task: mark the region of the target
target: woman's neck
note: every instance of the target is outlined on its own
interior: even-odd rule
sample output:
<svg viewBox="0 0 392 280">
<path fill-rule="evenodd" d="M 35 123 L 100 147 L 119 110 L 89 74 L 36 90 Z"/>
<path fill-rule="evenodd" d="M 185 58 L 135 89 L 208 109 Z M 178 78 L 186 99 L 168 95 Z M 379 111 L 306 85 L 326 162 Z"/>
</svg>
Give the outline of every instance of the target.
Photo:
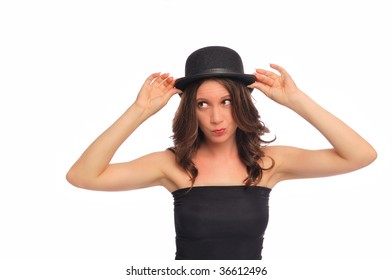
<svg viewBox="0 0 392 280">
<path fill-rule="evenodd" d="M 234 157 L 238 157 L 238 149 L 235 141 L 227 141 L 229 142 L 221 143 L 216 143 L 206 142 L 202 143 L 199 149 L 198 153 L 203 156 L 218 159 L 230 159 Z"/>
</svg>

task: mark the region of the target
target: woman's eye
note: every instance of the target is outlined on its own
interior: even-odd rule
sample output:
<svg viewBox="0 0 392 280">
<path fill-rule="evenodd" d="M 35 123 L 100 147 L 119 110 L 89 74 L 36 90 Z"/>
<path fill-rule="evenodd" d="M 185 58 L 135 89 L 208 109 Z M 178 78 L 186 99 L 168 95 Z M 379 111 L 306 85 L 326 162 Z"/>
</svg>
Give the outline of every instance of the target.
<svg viewBox="0 0 392 280">
<path fill-rule="evenodd" d="M 231 99 L 225 99 L 223 102 L 224 105 L 230 105 L 231 103 Z"/>
<path fill-rule="evenodd" d="M 201 108 L 206 108 L 207 107 L 207 103 L 203 101 L 202 101 L 198 103 L 198 107 Z"/>
</svg>

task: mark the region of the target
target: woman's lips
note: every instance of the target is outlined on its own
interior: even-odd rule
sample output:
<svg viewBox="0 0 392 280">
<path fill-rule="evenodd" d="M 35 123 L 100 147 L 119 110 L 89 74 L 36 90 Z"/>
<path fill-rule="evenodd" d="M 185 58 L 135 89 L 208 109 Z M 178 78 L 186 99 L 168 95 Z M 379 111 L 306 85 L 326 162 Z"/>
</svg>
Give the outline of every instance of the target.
<svg viewBox="0 0 392 280">
<path fill-rule="evenodd" d="M 219 136 L 224 134 L 226 130 L 225 128 L 220 128 L 222 129 L 217 129 L 212 131 L 215 135 Z"/>
</svg>

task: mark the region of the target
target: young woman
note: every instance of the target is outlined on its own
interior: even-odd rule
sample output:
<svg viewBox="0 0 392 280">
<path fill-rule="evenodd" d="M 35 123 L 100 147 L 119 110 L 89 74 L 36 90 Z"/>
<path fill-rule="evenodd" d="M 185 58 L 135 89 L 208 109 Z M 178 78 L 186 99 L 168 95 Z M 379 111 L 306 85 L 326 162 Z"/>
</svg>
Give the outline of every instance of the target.
<svg viewBox="0 0 392 280">
<path fill-rule="evenodd" d="M 268 221 L 268 200 L 271 189 L 281 181 L 291 179 L 330 176 L 350 172 L 366 166 L 375 160 L 377 155 L 372 146 L 346 124 L 316 103 L 298 88 L 286 70 L 275 64 L 270 65 L 276 72 L 259 69 L 252 75 L 244 74 L 241 58 L 235 51 L 228 48 L 215 46 L 200 49 L 191 54 L 186 63 L 186 76 L 177 80 L 167 74 L 154 73 L 147 78 L 134 102 L 119 119 L 97 138 L 86 150 L 67 173 L 67 179 L 72 185 L 90 190 L 113 191 L 131 190 L 153 186 L 163 186 L 173 194 L 177 246 L 176 259 L 261 259 L 263 237 Z M 271 145 L 261 137 L 269 131 L 262 122 L 251 98 L 252 89 L 257 89 L 274 101 L 294 111 L 315 127 L 328 140 L 332 147 L 320 150 L 309 150 L 295 147 Z M 166 151 L 155 152 L 127 162 L 111 163 L 111 159 L 120 146 L 144 121 L 164 107 L 172 96 L 180 93 L 181 101 L 173 122 L 174 146 Z"/>
</svg>

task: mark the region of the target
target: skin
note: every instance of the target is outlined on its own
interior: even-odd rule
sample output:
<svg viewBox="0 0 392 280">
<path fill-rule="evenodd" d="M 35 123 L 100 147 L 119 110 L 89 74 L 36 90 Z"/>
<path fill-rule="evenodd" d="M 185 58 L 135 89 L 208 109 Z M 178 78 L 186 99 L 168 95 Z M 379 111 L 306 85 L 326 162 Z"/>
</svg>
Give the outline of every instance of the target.
<svg viewBox="0 0 392 280">
<path fill-rule="evenodd" d="M 216 81 L 206 81 L 199 88 L 196 98 L 198 106 L 197 111 L 197 117 L 199 126 L 205 137 L 205 142 L 202 144 L 193 160 L 199 172 L 199 176 L 196 178 L 195 185 L 243 185 L 242 181 L 247 177 L 246 169 L 240 160 L 238 154 L 235 137 L 237 126 L 232 116 L 231 101 L 230 95 L 226 88 Z M 220 131 L 214 132 L 218 129 L 224 129 Z"/>
<path fill-rule="evenodd" d="M 133 104 L 105 131 L 91 144 L 71 168 L 67 174 L 67 180 L 74 186 L 91 190 L 110 191 L 121 191 L 156 186 L 163 186 L 170 192 L 191 186 L 188 175 L 176 162 L 173 152 L 167 151 L 156 152 L 128 162 L 111 163 L 112 157 L 120 146 L 144 121 L 164 107 L 172 96 L 180 91 L 174 87 L 175 80 L 167 74 L 154 73 L 147 78 Z M 377 153 L 369 143 L 342 121 L 319 105 L 298 88 L 286 70 L 275 64 L 271 64 L 272 71 L 257 69 L 255 73 L 256 82 L 248 87 L 259 90 L 272 100 L 292 110 L 314 126 L 331 144 L 331 148 L 312 150 L 288 146 L 268 146 L 263 148 L 267 157 L 262 158 L 259 163 L 264 168 L 272 165 L 271 156 L 275 162 L 274 167 L 264 172 L 263 177 L 258 185 L 272 188 L 282 180 L 331 176 L 351 172 L 369 165 L 376 159 Z M 194 186 L 217 185 L 243 185 L 243 181 L 247 174 L 245 168 L 239 159 L 234 136 L 236 125 L 232 118 L 230 101 L 227 90 L 215 81 L 207 81 L 202 84 L 197 93 L 198 106 L 197 113 L 200 128 L 204 132 L 206 140 L 195 155 L 194 162 L 199 171 Z M 223 133 L 214 133 L 213 130 L 223 128 Z"/>
</svg>

